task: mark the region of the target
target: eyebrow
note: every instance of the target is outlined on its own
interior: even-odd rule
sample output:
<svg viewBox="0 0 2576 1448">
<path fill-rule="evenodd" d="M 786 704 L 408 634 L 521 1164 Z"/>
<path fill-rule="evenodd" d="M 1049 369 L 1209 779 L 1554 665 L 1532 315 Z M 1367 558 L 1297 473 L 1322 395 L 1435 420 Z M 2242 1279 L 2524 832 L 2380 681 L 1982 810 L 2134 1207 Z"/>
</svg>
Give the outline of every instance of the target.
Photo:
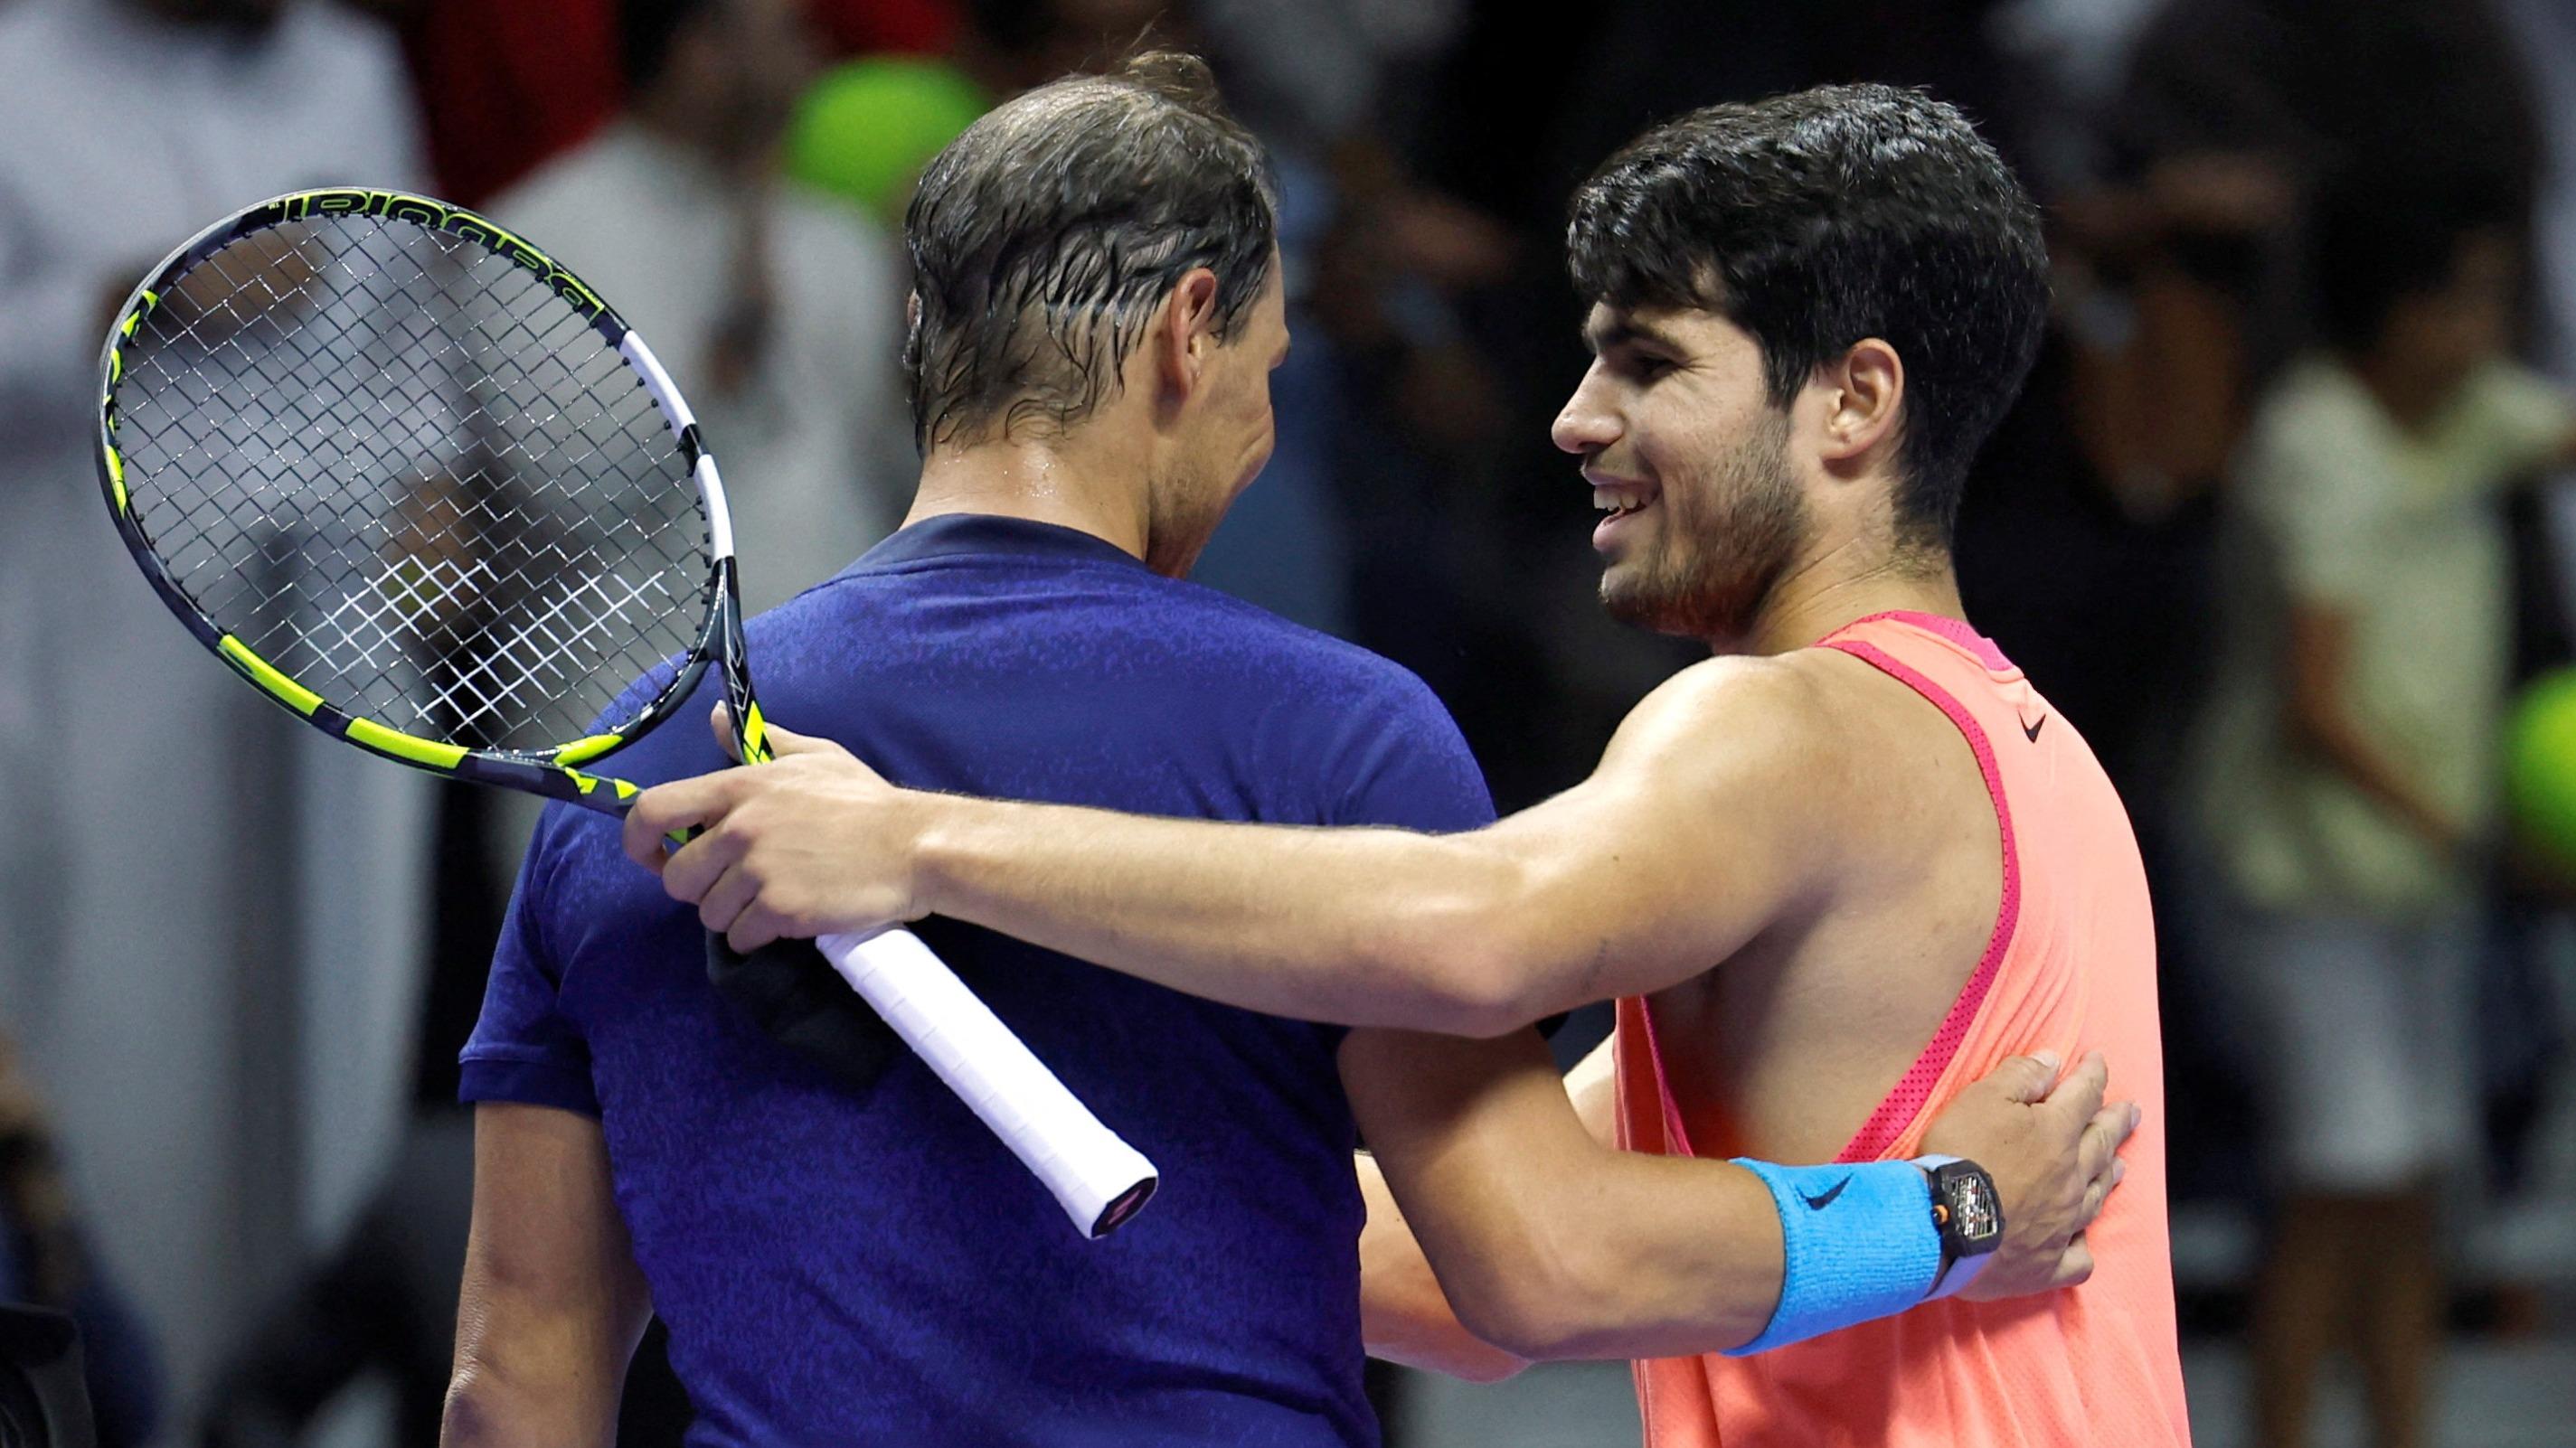
<svg viewBox="0 0 2576 1448">
<path fill-rule="evenodd" d="M 1584 341 L 1595 356 L 1613 348 L 1641 343 L 1679 354 L 1684 350 L 1679 342 L 1669 334 L 1649 324 L 1630 317 L 1619 317 L 1598 328 L 1588 324 L 1582 329 Z"/>
</svg>

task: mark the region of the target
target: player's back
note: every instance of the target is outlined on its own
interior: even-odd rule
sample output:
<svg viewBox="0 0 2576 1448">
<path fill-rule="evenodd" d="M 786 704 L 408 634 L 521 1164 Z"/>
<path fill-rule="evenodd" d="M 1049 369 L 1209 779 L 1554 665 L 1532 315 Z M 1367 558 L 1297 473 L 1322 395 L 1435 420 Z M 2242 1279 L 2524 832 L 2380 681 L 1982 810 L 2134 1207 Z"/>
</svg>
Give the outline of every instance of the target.
<svg viewBox="0 0 2576 1448">
<path fill-rule="evenodd" d="M 952 922 L 924 921 L 920 934 L 1081 1097 L 1162 1167 L 1162 1193 L 1135 1222 L 1103 1241 L 1084 1241 L 1021 1166 L 908 1054 L 868 1092 L 849 1092 L 785 1053 L 711 994 L 695 919 L 617 853 L 613 824 L 558 810 L 540 830 L 512 928 L 562 972 L 552 1010 L 587 1055 L 626 1220 L 702 1420 L 692 1442 L 1353 1444 L 1376 1438 L 1360 1387 L 1353 1128 L 1335 1065 L 1341 1031 L 1208 1004 Z M 837 578 L 751 624 L 751 656 L 767 715 L 790 729 L 836 739 L 906 785 L 1157 813 L 1314 824 L 1374 821 L 1434 829 L 1471 827 L 1491 813 L 1469 755 L 1426 689 L 1397 667 L 1208 591 L 1158 577 L 1101 539 L 1041 524 L 956 516 L 908 527 Z M 694 722 L 659 731 L 620 759 L 640 783 L 682 777 L 724 762 Z"/>
<path fill-rule="evenodd" d="M 1954 621 L 1904 613 L 1862 620 L 1824 641 L 1937 706 L 1969 745 L 1994 811 L 1986 841 L 2001 840 L 2001 883 L 1982 954 L 1892 1088 L 1850 1130 L 1838 1159 L 1857 1162 L 1918 1156 L 1929 1121 L 1961 1090 L 2010 1055 L 2050 1049 L 2069 1061 L 2098 1048 L 2112 1061 L 2114 1092 L 2143 1106 L 2146 1120 L 2125 1151 L 2127 1177 L 2088 1236 L 2098 1266 L 2091 1282 L 2070 1291 L 1991 1304 L 1950 1300 L 1755 1357 L 1669 1359 L 1637 1364 L 1641 1404 L 1654 1448 L 1776 1444 L 2174 1445 L 2188 1442 L 2173 1309 L 2164 1181 L 2161 1074 L 2152 925 L 2144 876 L 2124 809 L 2086 744 L 1992 645 Z M 1626 1145 L 1704 1155 L 1767 1154 L 1763 1121 L 1746 1119 L 1744 1104 L 1671 1087 L 1699 1050 L 1658 1007 L 1620 1003 L 1620 1124 Z M 1801 989 L 1794 976 L 1773 988 L 1784 998 Z"/>
</svg>

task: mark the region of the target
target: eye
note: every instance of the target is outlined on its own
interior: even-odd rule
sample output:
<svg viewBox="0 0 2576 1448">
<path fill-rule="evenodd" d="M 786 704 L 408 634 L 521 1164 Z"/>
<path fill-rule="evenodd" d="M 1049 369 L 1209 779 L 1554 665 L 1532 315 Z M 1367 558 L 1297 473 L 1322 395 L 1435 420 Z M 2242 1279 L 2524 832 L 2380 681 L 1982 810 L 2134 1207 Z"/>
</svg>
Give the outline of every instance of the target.
<svg viewBox="0 0 2576 1448">
<path fill-rule="evenodd" d="M 1638 380 L 1650 382 L 1672 370 L 1676 364 L 1669 358 L 1651 352 L 1633 352 L 1628 357 L 1625 370 Z"/>
</svg>

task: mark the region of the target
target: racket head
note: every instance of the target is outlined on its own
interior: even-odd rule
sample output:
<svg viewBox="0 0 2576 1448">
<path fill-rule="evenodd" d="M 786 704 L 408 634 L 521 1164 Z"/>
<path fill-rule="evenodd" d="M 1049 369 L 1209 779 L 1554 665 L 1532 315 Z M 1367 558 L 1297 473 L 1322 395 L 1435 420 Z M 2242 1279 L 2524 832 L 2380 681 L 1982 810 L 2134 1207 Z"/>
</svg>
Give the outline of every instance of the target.
<svg viewBox="0 0 2576 1448">
<path fill-rule="evenodd" d="M 535 246 L 474 212 L 406 192 L 340 187 L 286 193 L 223 219 L 175 250 L 134 291 L 104 345 L 96 452 L 103 498 L 138 567 L 189 631 L 263 693 L 331 735 L 411 766 L 620 811 L 635 787 L 581 770 L 668 720 L 719 657 L 736 716 L 756 746 L 762 732 L 742 661 L 732 545 L 720 476 L 691 411 L 647 345 L 593 289 Z"/>
</svg>

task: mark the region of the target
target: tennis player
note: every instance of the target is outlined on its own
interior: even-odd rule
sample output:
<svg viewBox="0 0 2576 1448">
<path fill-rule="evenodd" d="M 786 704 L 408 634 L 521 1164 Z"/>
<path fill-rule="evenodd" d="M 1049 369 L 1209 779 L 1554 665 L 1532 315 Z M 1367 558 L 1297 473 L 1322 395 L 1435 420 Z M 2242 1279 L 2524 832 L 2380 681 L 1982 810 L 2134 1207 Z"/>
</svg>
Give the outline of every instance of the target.
<svg viewBox="0 0 2576 1448">
<path fill-rule="evenodd" d="M 1362 1187 L 1353 1170 L 1354 1113 L 1364 1116 L 1469 1325 L 1531 1350 L 1730 1347 L 1762 1333 L 1784 1298 L 1782 1209 L 1756 1169 L 1613 1152 L 1585 1131 L 1531 1036 L 1495 1043 L 1341 1031 L 1214 1004 L 961 925 L 933 923 L 925 937 L 1081 1096 L 1167 1170 L 1163 1193 L 1136 1223 L 1097 1243 L 1068 1232 L 1053 1201 L 926 1070 L 906 1056 L 865 1092 L 775 1044 L 709 988 L 699 920 L 621 857 L 616 829 L 581 811 L 551 811 L 532 842 L 463 1074 L 478 1111 L 475 1215 L 446 1435 L 451 1443 L 604 1442 L 625 1357 L 649 1307 L 664 1317 L 701 1443 L 1370 1444 L 1377 1433 L 1360 1388 Z M 908 357 L 924 471 L 909 524 L 847 571 L 751 625 L 767 705 L 927 786 L 1221 819 L 1451 831 L 1488 823 L 1492 810 L 1457 732 L 1419 683 L 1385 662 L 1177 580 L 1271 446 L 1266 376 L 1287 349 L 1269 170 L 1189 59 L 1165 57 L 1036 91 L 982 120 L 929 167 L 906 228 L 918 286 Z M 2031 1290 L 2081 1275 L 2080 1230 L 2100 1206 L 2127 1111 L 2100 1107 L 2098 1062 L 2048 1094 L 2052 1070 L 2020 1059 L 1943 1121 L 1957 1151 L 1991 1172 L 2009 1230 L 1950 1232 L 1977 1292 Z M 1795 1208 L 1802 1236 L 1841 1243 L 1839 1260 L 1793 1272 L 1806 1331 L 1913 1305 L 1930 1285 L 1907 1254 L 1942 1250 L 1924 1173 L 1908 1166 L 1903 1190 L 1861 1185 Z M 714 743 L 662 732 L 620 756 L 643 779 L 680 778 L 723 763 Z M 1486 1103 L 1446 1116 L 1470 1065 L 1501 1056 Z M 1443 1178 L 1433 1159 L 1517 1182 L 1510 1196 Z"/>
<path fill-rule="evenodd" d="M 1554 424 L 1602 510 L 1603 600 L 1621 618 L 1706 641 L 1719 656 L 1681 672 L 1633 711 L 1588 781 L 1481 831 L 1322 830 L 1140 818 L 892 788 L 835 749 L 650 791 L 627 825 L 628 851 L 740 945 L 934 914 L 981 925 L 1238 1007 L 1351 1025 L 1494 1035 L 1605 995 L 1620 998 L 1614 1051 L 1577 1080 L 1596 1131 L 1660 1156 L 1834 1160 L 1826 1170 L 1755 1169 L 1781 1209 L 1787 1271 L 1760 1348 L 1799 1337 L 1811 1304 L 1803 1276 L 1846 1250 L 1807 1233 L 1853 1194 L 1921 1193 L 1925 1125 L 1966 1083 L 2016 1052 L 2107 1049 L 2149 1122 L 2126 1156 L 2129 1183 L 2087 1235 L 2097 1272 L 2074 1292 L 2006 1303 L 1955 1300 L 1756 1357 L 1633 1351 L 1652 1443 L 2165 1444 L 2187 1441 L 2167 1253 L 2154 962 L 2146 886 L 2123 808 L 2073 726 L 1961 614 L 1948 537 L 1972 456 L 2019 389 L 2044 325 L 2047 269 L 2035 207 L 1999 159 L 1954 109 L 1910 91 L 1843 86 L 1697 112 L 1648 133 L 1608 161 L 1574 198 L 1569 257 L 1595 359 Z M 1346 1069 L 1411 1063 L 1415 1110 L 1360 1119 L 1458 1311 L 1494 1289 L 1451 1280 L 1455 1229 L 1413 1206 L 1455 1196 L 1509 1203 L 1518 1183 L 1437 1143 L 1511 1132 L 1512 1087 L 1460 1068 L 1432 1106 L 1447 1058 L 1360 1030 L 1342 1048 Z M 1638 1225 L 1605 1195 L 1591 1219 L 1604 1240 Z M 653 842 L 688 824 L 709 833 L 663 862 Z M 1945 1271 L 1928 1250 L 1913 1258 L 1919 1292 Z M 1595 1352 L 1612 1334 L 1525 1344 Z M 1544 1256 L 1509 1265 L 1547 1279 L 1565 1270 Z"/>
</svg>

